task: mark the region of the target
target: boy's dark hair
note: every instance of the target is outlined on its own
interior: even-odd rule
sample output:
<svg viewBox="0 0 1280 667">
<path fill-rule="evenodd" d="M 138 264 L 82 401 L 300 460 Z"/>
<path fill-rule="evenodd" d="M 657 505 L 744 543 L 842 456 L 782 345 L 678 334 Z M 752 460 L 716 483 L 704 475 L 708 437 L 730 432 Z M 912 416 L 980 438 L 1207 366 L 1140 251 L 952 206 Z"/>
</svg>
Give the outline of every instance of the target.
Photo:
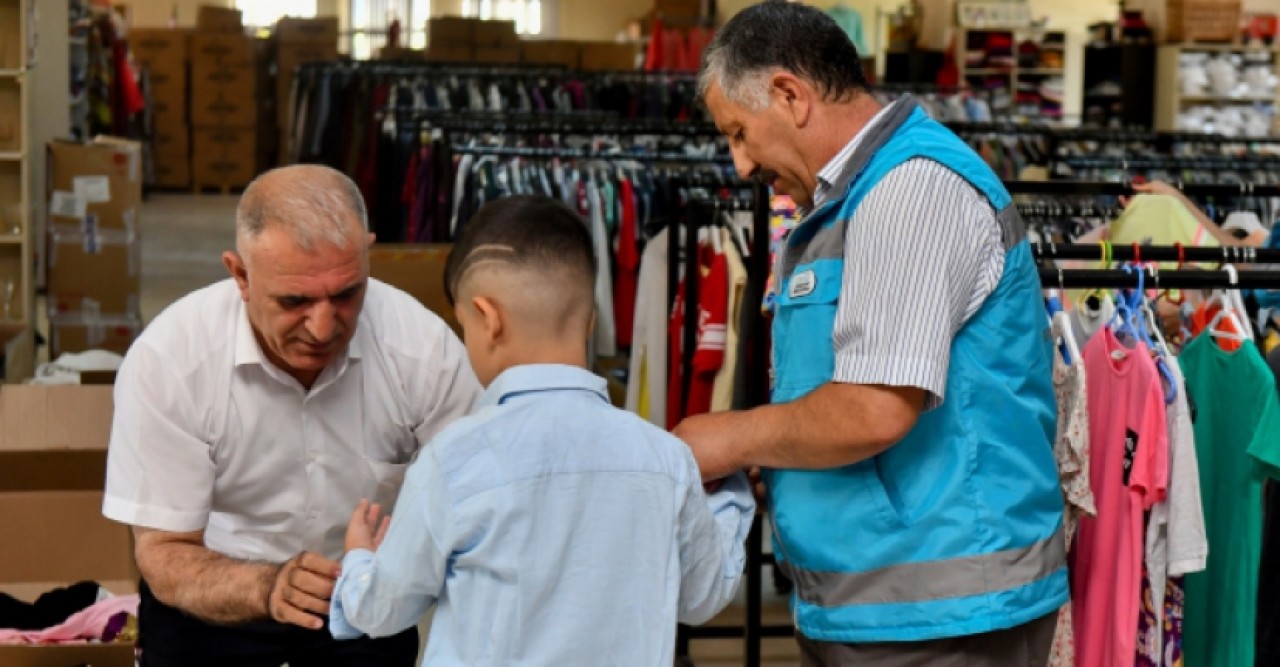
<svg viewBox="0 0 1280 667">
<path fill-rule="evenodd" d="M 513 195 L 492 201 L 484 205 L 465 223 L 446 262 L 444 275 L 446 297 L 453 306 L 459 282 L 471 266 L 480 261 L 502 261 L 514 267 L 544 271 L 549 274 L 558 271 L 566 272 L 579 279 L 589 288 L 594 284 L 597 266 L 591 235 L 583 219 L 559 200 L 539 195 Z"/>
</svg>

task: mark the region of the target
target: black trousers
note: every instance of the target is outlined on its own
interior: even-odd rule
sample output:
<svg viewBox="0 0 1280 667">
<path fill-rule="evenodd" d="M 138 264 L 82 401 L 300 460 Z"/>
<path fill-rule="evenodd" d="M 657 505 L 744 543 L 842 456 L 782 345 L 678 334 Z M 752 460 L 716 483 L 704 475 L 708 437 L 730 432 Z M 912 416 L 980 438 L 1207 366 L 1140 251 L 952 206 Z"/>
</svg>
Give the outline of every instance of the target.
<svg viewBox="0 0 1280 667">
<path fill-rule="evenodd" d="M 334 640 L 328 629 L 312 630 L 271 621 L 260 621 L 234 626 L 212 625 L 184 613 L 157 600 L 144 580 L 140 585 L 139 646 L 142 650 L 140 667 L 280 667 L 284 662 L 293 667 L 413 667 L 418 652 L 418 635 L 416 626 L 392 637 L 373 639 L 367 637 L 346 641 Z"/>
</svg>

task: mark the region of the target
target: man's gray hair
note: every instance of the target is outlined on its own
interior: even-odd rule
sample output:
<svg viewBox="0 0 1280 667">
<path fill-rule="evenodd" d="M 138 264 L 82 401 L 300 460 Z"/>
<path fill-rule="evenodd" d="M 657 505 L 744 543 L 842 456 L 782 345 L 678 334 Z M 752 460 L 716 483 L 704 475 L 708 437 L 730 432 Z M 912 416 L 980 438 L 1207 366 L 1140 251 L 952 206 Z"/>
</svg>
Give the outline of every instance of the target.
<svg viewBox="0 0 1280 667">
<path fill-rule="evenodd" d="M 298 165 L 271 170 L 257 177 L 244 191 L 236 211 L 237 242 L 255 239 L 268 227 L 285 228 L 299 248 L 306 252 L 314 252 L 320 240 L 342 249 L 348 247 L 352 240 L 352 217 L 358 220 L 361 230 L 368 232 L 368 216 L 363 197 L 357 185 L 343 173 L 328 167 L 317 165 Z"/>
<path fill-rule="evenodd" d="M 732 17 L 715 35 L 705 51 L 699 81 L 699 96 L 704 98 L 712 83 L 718 83 L 725 99 L 758 113 L 769 105 L 770 77 L 775 70 L 783 70 L 810 81 L 826 101 L 842 101 L 868 86 L 857 51 L 841 28 L 821 10 L 803 4 L 771 0 L 748 7 Z"/>
</svg>

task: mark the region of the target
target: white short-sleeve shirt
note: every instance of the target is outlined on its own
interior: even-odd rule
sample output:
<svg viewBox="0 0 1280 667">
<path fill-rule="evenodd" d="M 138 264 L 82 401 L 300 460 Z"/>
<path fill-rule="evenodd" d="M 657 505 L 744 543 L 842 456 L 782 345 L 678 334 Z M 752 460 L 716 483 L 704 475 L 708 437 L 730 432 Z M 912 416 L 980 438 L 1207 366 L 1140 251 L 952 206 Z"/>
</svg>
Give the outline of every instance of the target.
<svg viewBox="0 0 1280 667">
<path fill-rule="evenodd" d="M 481 392 L 462 345 L 445 323 L 405 293 L 371 278 L 348 355 L 326 368 L 310 391 L 265 358 L 250 326 L 236 283 L 229 279 L 187 295 L 158 316 L 132 346 L 118 374 L 103 512 L 108 518 L 133 525 L 175 532 L 204 531 L 206 547 L 234 558 L 281 562 L 306 549 L 336 560 L 342 554 L 345 528 L 357 501 L 366 497 L 390 507 L 397 497 L 407 466 L 418 450 L 449 423 L 469 412 Z"/>
</svg>

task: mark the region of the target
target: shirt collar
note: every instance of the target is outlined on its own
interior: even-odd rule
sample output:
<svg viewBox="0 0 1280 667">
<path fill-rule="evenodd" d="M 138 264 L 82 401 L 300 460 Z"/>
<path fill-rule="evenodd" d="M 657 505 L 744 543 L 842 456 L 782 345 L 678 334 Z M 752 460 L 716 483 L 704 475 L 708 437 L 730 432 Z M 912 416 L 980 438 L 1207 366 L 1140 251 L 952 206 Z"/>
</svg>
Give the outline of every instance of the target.
<svg viewBox="0 0 1280 667">
<path fill-rule="evenodd" d="M 506 404 L 512 400 L 536 393 L 558 391 L 584 391 L 596 394 L 602 400 L 609 404 L 606 379 L 579 367 L 555 364 L 532 364 L 512 367 L 504 371 L 487 387 L 479 401 L 480 408 Z"/>
<path fill-rule="evenodd" d="M 832 195 L 831 191 L 835 182 L 839 179 L 845 165 L 850 160 L 864 140 L 869 136 L 873 130 L 901 100 L 897 100 L 882 107 L 870 121 L 818 172 L 812 209 L 816 209 L 826 202 Z"/>
<path fill-rule="evenodd" d="M 234 361 L 234 366 L 250 365 L 254 364 L 265 365 L 267 360 L 254 333 L 253 327 L 248 317 L 246 304 L 241 300 L 239 304 L 239 325 L 236 329 L 236 335 Z M 356 332 L 349 344 L 347 350 L 347 359 L 358 359 L 362 357 L 363 345 L 362 340 L 367 333 L 367 326 L 360 326 L 358 323 Z"/>
</svg>

